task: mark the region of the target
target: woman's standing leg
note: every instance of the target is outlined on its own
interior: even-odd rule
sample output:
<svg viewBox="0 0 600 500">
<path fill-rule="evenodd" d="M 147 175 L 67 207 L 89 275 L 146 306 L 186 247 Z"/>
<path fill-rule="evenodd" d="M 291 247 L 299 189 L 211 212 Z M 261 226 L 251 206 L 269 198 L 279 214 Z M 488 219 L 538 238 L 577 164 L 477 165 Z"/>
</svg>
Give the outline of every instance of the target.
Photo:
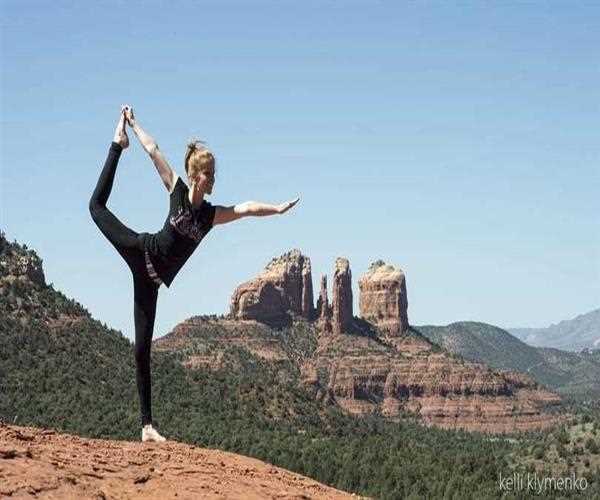
<svg viewBox="0 0 600 500">
<path fill-rule="evenodd" d="M 151 345 L 155 320 L 158 291 L 158 286 L 143 274 L 143 268 L 133 273 L 134 293 L 135 348 L 136 372 L 136 379 L 140 401 L 142 426 L 152 423 L 151 398 Z"/>
</svg>

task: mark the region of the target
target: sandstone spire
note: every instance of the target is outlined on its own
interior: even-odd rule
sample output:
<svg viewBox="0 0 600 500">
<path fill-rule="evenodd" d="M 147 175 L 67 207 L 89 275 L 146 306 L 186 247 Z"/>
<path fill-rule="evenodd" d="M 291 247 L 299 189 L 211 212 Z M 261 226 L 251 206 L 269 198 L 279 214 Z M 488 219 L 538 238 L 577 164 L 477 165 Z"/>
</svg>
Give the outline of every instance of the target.
<svg viewBox="0 0 600 500">
<path fill-rule="evenodd" d="M 336 259 L 333 283 L 332 320 L 333 334 L 340 334 L 350 329 L 353 319 L 352 291 L 351 284 L 351 273 L 348 259 L 340 257 Z"/>
<path fill-rule="evenodd" d="M 303 256 L 303 264 L 301 268 L 302 283 L 301 288 L 301 315 L 308 320 L 313 320 L 315 315 L 313 297 L 312 275 L 310 259 L 307 257 Z"/>
<path fill-rule="evenodd" d="M 317 301 L 317 308 L 316 313 L 318 322 L 321 330 L 327 333 L 331 333 L 332 329 L 331 320 L 332 312 L 328 301 L 327 286 L 327 275 L 322 275 L 321 280 L 319 297 Z"/>
</svg>

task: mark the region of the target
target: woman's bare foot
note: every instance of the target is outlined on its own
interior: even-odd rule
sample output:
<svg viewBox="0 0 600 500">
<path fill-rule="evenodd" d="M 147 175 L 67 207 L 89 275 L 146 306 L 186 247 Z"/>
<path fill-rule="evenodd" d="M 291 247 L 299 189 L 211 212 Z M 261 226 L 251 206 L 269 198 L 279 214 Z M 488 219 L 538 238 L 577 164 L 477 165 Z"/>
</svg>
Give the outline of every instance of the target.
<svg viewBox="0 0 600 500">
<path fill-rule="evenodd" d="M 126 120 L 124 111 L 122 111 L 120 118 L 115 131 L 115 135 L 113 141 L 119 144 L 125 150 L 129 145 L 129 140 L 126 132 L 125 125 Z"/>
</svg>

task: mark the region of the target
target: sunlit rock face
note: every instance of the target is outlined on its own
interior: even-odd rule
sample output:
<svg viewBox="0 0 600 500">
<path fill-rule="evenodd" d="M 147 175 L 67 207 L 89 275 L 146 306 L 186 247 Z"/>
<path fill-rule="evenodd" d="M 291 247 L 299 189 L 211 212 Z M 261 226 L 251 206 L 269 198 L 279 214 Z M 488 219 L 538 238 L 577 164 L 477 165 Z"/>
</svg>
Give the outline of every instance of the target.
<svg viewBox="0 0 600 500">
<path fill-rule="evenodd" d="M 359 279 L 359 303 L 360 313 L 362 318 L 377 326 L 379 330 L 391 336 L 400 336 L 407 332 L 409 327 L 407 311 L 408 306 L 405 274 L 399 269 L 380 260 L 372 263 L 368 271 Z"/>
<path fill-rule="evenodd" d="M 348 260 L 339 256 L 335 263 L 333 282 L 332 317 L 332 329 L 334 335 L 339 335 L 351 329 L 353 318 L 352 290 L 350 265 Z"/>
<path fill-rule="evenodd" d="M 269 324 L 277 324 L 284 323 L 289 320 L 290 314 L 300 316 L 308 320 L 313 319 L 314 315 L 312 280 L 310 259 L 302 254 L 299 250 L 295 249 L 272 260 L 257 277 L 238 286 L 232 296 L 230 304 L 230 313 L 233 318 L 246 320 L 252 319 Z"/>
</svg>

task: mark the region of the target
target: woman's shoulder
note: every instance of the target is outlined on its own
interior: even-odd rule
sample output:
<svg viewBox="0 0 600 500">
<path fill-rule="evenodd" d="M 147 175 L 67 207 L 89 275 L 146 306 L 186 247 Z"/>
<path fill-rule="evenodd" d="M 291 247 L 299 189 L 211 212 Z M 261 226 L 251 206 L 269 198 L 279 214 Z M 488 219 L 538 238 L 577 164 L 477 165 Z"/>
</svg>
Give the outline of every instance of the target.
<svg viewBox="0 0 600 500">
<path fill-rule="evenodd" d="M 178 174 L 177 177 L 173 185 L 173 187 L 170 193 L 171 195 L 175 193 L 187 192 L 188 188 L 188 187 Z"/>
<path fill-rule="evenodd" d="M 212 227 L 216 211 L 216 206 L 204 199 L 201 208 L 201 212 L 203 216 L 204 221 L 210 226 Z"/>
</svg>

